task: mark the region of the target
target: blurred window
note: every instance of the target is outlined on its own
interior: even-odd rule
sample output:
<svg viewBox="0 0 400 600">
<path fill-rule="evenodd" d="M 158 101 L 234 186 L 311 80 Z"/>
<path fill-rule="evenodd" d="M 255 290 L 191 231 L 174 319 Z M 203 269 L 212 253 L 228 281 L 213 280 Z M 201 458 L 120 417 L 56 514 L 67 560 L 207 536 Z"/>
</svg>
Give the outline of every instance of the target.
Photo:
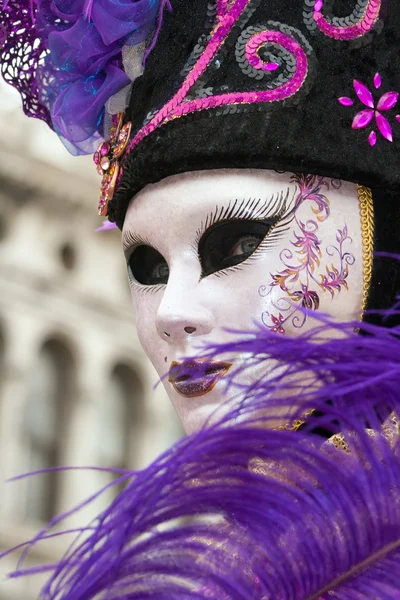
<svg viewBox="0 0 400 600">
<path fill-rule="evenodd" d="M 0 242 L 1 242 L 6 238 L 7 232 L 7 225 L 6 218 L 3 213 L 3 215 L 0 215 Z"/>
<path fill-rule="evenodd" d="M 1 322 L 0 323 L 0 382 L 2 381 L 3 377 L 4 366 L 5 352 L 5 339 Z"/>
<path fill-rule="evenodd" d="M 66 270 L 74 270 L 77 261 L 75 247 L 71 243 L 67 242 L 60 247 L 59 252 L 60 259 L 61 263 Z"/>
<path fill-rule="evenodd" d="M 135 372 L 130 366 L 123 364 L 117 364 L 111 373 L 107 391 L 99 401 L 98 407 L 99 411 L 98 450 L 98 464 L 103 467 L 114 468 L 135 468 L 135 459 L 136 449 L 140 443 L 144 417 L 143 412 L 143 389 L 139 378 Z M 105 474 L 103 481 L 104 485 L 113 480 L 117 476 L 110 474 Z M 117 488 L 108 495 L 108 499 L 121 489 Z"/>
<path fill-rule="evenodd" d="M 1 321 L 0 323 L 0 404 L 4 400 L 3 395 L 3 383 L 5 378 L 6 372 L 5 364 L 6 342 Z"/>
<path fill-rule="evenodd" d="M 27 400 L 24 415 L 24 430 L 26 453 L 26 468 L 29 472 L 59 466 L 65 422 L 64 418 L 65 410 L 68 403 L 67 393 L 71 391 L 71 356 L 67 349 L 59 341 L 48 341 L 42 348 L 38 357 L 37 363 L 30 380 Z M 46 522 L 55 515 L 57 508 L 57 492 L 59 477 L 57 473 L 48 473 L 28 478 L 27 483 L 28 487 L 26 495 L 25 518 Z"/>
</svg>

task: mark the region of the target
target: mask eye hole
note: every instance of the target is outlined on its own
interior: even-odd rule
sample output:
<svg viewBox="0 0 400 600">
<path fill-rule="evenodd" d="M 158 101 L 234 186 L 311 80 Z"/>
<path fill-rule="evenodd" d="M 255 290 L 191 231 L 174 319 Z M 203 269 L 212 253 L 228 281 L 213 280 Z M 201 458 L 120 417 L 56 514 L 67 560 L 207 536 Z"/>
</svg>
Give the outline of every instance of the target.
<svg viewBox="0 0 400 600">
<path fill-rule="evenodd" d="M 208 229 L 203 235 L 199 242 L 198 251 L 202 269 L 202 278 L 211 274 L 242 263 L 252 255 L 260 245 L 275 223 L 275 219 L 269 219 L 260 221 L 250 220 L 241 220 L 217 223 Z"/>
<path fill-rule="evenodd" d="M 128 269 L 133 280 L 142 285 L 150 286 L 155 285 L 166 284 L 169 276 L 169 268 L 167 262 L 161 254 L 151 246 L 142 244 L 136 247 L 133 251 L 128 260 Z"/>
</svg>

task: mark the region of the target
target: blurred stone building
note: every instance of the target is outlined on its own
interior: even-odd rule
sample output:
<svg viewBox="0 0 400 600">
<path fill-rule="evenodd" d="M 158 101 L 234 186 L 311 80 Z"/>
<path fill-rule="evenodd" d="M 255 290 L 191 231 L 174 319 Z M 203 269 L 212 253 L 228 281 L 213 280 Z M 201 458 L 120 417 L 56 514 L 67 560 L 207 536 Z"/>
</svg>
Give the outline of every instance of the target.
<svg viewBox="0 0 400 600">
<path fill-rule="evenodd" d="M 116 231 L 94 233 L 101 222 L 95 213 L 99 182 L 90 158 L 71 158 L 57 139 L 41 122 L 32 122 L 23 116 L 11 88 L 0 85 L 0 494 L 0 552 L 29 539 L 55 514 L 69 509 L 112 480 L 110 473 L 95 471 L 76 471 L 58 472 L 5 483 L 6 479 L 26 472 L 59 465 L 139 468 L 144 466 L 182 434 L 162 387 L 153 389 L 158 377 L 141 350 L 137 337 L 125 265 L 120 246 L 120 234 Z M 21 580 L 4 580 L 4 574 L 16 567 L 18 552 L 0 562 L 0 600 L 35 600 L 42 580 L 38 577 Z M 72 538 L 56 538 L 36 548 L 27 564 L 55 560 L 67 547 Z M 83 512 L 64 522 L 61 529 L 76 527 L 86 523 L 110 502 L 116 492 L 108 491 Z"/>
</svg>

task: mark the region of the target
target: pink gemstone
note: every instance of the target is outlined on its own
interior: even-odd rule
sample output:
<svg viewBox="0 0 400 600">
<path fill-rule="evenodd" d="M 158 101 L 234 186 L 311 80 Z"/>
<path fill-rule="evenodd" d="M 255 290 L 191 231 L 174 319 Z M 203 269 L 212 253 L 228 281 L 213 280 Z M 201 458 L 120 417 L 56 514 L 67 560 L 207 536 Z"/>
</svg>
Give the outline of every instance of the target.
<svg viewBox="0 0 400 600">
<path fill-rule="evenodd" d="M 99 155 L 98 151 L 96 151 L 93 156 L 93 160 L 96 165 L 99 163 Z"/>
<path fill-rule="evenodd" d="M 375 146 L 375 145 L 377 141 L 377 136 L 375 131 L 372 131 L 369 136 L 368 139 L 369 143 L 372 147 Z"/>
<path fill-rule="evenodd" d="M 376 89 L 379 89 L 381 87 L 382 81 L 381 77 L 379 73 L 376 73 L 374 77 L 374 85 Z"/>
<path fill-rule="evenodd" d="M 371 121 L 373 117 L 374 113 L 374 111 L 370 109 L 368 109 L 360 112 L 356 114 L 353 121 L 352 126 L 353 129 L 358 129 L 365 128 Z"/>
<path fill-rule="evenodd" d="M 392 129 L 388 121 L 384 116 L 377 112 L 376 111 L 375 116 L 377 125 L 379 130 L 384 138 L 391 142 L 393 141 L 393 134 Z"/>
<path fill-rule="evenodd" d="M 323 7 L 323 0 L 316 0 L 314 7 L 314 11 L 317 12 L 321 12 L 321 11 Z"/>
<path fill-rule="evenodd" d="M 271 71 L 273 71 L 279 68 L 280 65 L 277 63 L 269 63 L 264 66 L 264 70 Z"/>
<path fill-rule="evenodd" d="M 397 114 L 395 118 L 400 124 L 400 114 L 398 116 Z"/>
<path fill-rule="evenodd" d="M 107 156 L 103 156 L 101 159 L 100 164 L 103 171 L 107 171 L 109 169 L 110 165 L 110 161 L 108 157 Z"/>
<path fill-rule="evenodd" d="M 356 80 L 355 79 L 353 83 L 355 91 L 357 95 L 363 104 L 371 108 L 374 108 L 374 102 L 372 94 L 366 86 L 360 82 Z"/>
<path fill-rule="evenodd" d="M 377 107 L 378 110 L 389 110 L 395 107 L 397 103 L 399 97 L 399 93 L 395 92 L 388 92 L 382 96 L 379 101 Z"/>
<path fill-rule="evenodd" d="M 106 156 L 108 153 L 110 149 L 110 145 L 108 143 L 104 143 L 101 145 L 100 152 L 101 156 Z"/>
<path fill-rule="evenodd" d="M 344 106 L 351 106 L 355 103 L 354 102 L 351 98 L 347 97 L 340 97 L 338 100 L 340 101 L 338 102 Z"/>
</svg>

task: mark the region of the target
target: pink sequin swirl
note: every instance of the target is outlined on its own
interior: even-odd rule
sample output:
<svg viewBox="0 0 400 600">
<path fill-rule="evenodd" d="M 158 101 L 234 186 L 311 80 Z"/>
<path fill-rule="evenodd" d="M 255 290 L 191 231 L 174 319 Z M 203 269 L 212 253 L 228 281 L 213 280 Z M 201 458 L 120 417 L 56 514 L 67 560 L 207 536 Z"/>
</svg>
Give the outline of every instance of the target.
<svg viewBox="0 0 400 600">
<path fill-rule="evenodd" d="M 240 16 L 251 0 L 236 0 L 229 9 L 229 13 L 224 16 L 217 25 L 206 48 L 179 90 L 173 97 L 131 140 L 126 156 L 148 135 L 165 123 L 188 114 L 221 106 L 276 102 L 285 100 L 298 92 L 305 82 L 308 71 L 308 60 L 306 52 L 294 37 L 275 30 L 260 31 L 256 35 L 258 45 L 268 43 L 277 44 L 292 54 L 296 62 L 296 70 L 289 80 L 275 88 L 259 91 L 233 92 L 189 100 L 186 99 L 189 91 L 198 80 L 213 60 Z"/>
<path fill-rule="evenodd" d="M 217 3 L 217 14 L 218 18 L 221 18 L 225 16 L 229 11 L 232 7 L 234 3 L 232 0 L 218 0 Z"/>
<path fill-rule="evenodd" d="M 363 36 L 373 30 L 379 18 L 382 2 L 382 0 L 369 0 L 362 15 L 358 21 L 348 26 L 337 26 L 328 22 L 321 12 L 320 9 L 321 3 L 317 0 L 316 5 L 316 9 L 314 13 L 314 19 L 321 32 L 327 36 L 336 40 L 347 41 L 353 40 Z"/>
<path fill-rule="evenodd" d="M 272 42 L 276 41 L 270 36 L 272 32 L 268 31 L 263 31 L 252 36 L 246 45 L 245 51 L 245 55 L 247 60 L 252 67 L 258 70 L 271 70 L 268 68 L 271 63 L 267 63 L 262 60 L 258 54 L 260 49 L 268 42 Z"/>
</svg>

